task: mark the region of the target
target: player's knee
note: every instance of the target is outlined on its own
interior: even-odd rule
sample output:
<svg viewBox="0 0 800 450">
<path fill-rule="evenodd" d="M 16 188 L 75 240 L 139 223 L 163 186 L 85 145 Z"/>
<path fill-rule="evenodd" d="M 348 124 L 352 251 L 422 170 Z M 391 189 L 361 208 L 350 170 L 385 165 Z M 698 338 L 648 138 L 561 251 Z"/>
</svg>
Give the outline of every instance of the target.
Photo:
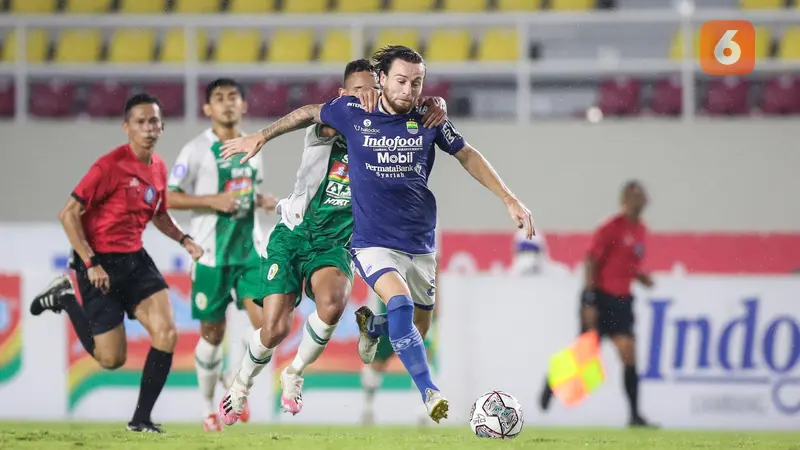
<svg viewBox="0 0 800 450">
<path fill-rule="evenodd" d="M 217 346 L 221 344 L 224 337 L 225 329 L 225 323 L 215 323 L 201 322 L 200 332 L 201 330 L 201 336 L 205 341 L 214 346 Z"/>
<path fill-rule="evenodd" d="M 291 323 L 286 320 L 279 320 L 275 321 L 267 321 L 270 322 L 261 328 L 261 341 L 264 346 L 270 348 L 275 348 L 287 337 L 290 332 Z"/>
<path fill-rule="evenodd" d="M 326 296 L 316 298 L 317 306 L 317 313 L 320 319 L 328 325 L 332 325 L 338 323 L 344 312 L 346 304 L 344 297 L 338 297 L 335 295 L 328 295 Z"/>
<path fill-rule="evenodd" d="M 178 337 L 178 333 L 174 323 L 171 323 L 155 329 L 152 336 L 152 343 L 154 347 L 167 352 L 173 352 L 177 342 Z"/>
<path fill-rule="evenodd" d="M 117 369 L 121 367 L 125 364 L 126 360 L 126 354 L 120 353 L 98 354 L 96 351 L 95 358 L 100 366 L 107 370 L 113 370 Z"/>
</svg>

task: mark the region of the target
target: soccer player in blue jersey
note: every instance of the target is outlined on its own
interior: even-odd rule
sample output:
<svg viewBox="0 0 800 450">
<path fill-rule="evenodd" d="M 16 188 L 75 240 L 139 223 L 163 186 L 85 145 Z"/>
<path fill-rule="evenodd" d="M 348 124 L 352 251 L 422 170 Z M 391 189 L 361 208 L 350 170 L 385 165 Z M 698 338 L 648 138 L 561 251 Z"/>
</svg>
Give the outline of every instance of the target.
<svg viewBox="0 0 800 450">
<path fill-rule="evenodd" d="M 375 345 L 379 335 L 387 335 L 396 353 L 418 387 L 431 418 L 437 422 L 447 417 L 449 404 L 432 381 L 422 337 L 430 323 L 434 303 L 436 266 L 435 251 L 436 201 L 427 184 L 436 154 L 434 145 L 456 157 L 468 172 L 503 201 L 516 224 L 530 238 L 535 234 L 530 212 L 506 186 L 485 158 L 462 137 L 449 120 L 434 129 L 422 126 L 422 110 L 416 106 L 422 91 L 426 68 L 422 57 L 415 51 L 405 46 L 389 46 L 373 54 L 382 92 L 376 109 L 371 105 L 364 105 L 355 97 L 343 96 L 320 105 L 309 105 L 302 107 L 255 134 L 227 141 L 221 149 L 224 158 L 243 153 L 242 163 L 256 154 L 266 143 L 279 136 L 315 123 L 329 125 L 347 139 L 354 226 L 351 251 L 361 276 L 387 305 L 387 317 L 361 315 L 359 325 L 365 345 L 358 343 L 362 359 L 369 362 L 374 355 Z"/>
</svg>

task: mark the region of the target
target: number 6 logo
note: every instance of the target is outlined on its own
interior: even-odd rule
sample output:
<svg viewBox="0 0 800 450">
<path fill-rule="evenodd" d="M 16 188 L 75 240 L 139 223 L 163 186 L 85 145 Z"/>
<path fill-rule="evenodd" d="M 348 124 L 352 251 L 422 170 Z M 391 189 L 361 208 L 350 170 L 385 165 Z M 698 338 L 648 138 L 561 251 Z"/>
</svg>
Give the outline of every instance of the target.
<svg viewBox="0 0 800 450">
<path fill-rule="evenodd" d="M 752 23 L 745 21 L 708 21 L 703 24 L 700 30 L 699 55 L 701 68 L 706 74 L 718 76 L 731 75 L 745 75 L 753 71 L 755 64 L 755 31 Z"/>
</svg>

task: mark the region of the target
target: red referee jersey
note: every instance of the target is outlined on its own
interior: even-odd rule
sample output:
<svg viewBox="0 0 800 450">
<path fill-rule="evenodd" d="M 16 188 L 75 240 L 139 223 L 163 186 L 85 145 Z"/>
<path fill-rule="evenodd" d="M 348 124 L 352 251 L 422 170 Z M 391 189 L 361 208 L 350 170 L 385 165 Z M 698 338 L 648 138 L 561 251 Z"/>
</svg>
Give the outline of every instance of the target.
<svg viewBox="0 0 800 450">
<path fill-rule="evenodd" d="M 647 231 L 645 225 L 640 221 L 634 223 L 621 214 L 612 217 L 602 224 L 595 232 L 592 239 L 590 254 L 596 263 L 595 288 L 615 296 L 631 296 L 631 283 L 640 272 L 644 254 L 644 248 Z"/>
<path fill-rule="evenodd" d="M 167 179 L 167 171 L 163 159 L 154 153 L 151 164 L 142 163 L 135 155 L 129 145 L 123 145 L 113 150 L 96 161 L 74 189 L 72 196 L 83 204 L 86 212 L 82 216 L 82 222 L 89 245 L 97 253 L 131 253 L 141 249 L 143 231 L 156 212 L 164 212 L 168 209 L 165 194 Z"/>
</svg>

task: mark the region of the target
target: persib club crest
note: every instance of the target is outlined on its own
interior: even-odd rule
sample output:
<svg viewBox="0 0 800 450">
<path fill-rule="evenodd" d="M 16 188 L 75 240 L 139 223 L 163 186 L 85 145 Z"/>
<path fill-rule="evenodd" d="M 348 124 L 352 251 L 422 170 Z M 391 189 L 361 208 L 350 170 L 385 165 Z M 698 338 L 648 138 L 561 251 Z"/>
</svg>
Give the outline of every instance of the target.
<svg viewBox="0 0 800 450">
<path fill-rule="evenodd" d="M 416 121 L 410 120 L 412 121 L 407 121 L 406 126 L 407 131 L 412 135 L 416 135 L 419 131 L 418 125 Z"/>
</svg>

